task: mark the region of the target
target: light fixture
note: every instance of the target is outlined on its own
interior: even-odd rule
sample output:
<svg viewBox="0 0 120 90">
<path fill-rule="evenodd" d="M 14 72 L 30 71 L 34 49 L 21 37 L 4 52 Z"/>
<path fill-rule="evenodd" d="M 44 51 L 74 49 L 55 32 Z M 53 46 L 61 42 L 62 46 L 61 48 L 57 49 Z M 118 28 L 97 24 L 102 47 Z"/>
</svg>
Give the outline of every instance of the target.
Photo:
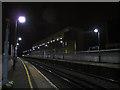
<svg viewBox="0 0 120 90">
<path fill-rule="evenodd" d="M 17 39 L 20 41 L 23 39 L 20 37 Z"/>
<path fill-rule="evenodd" d="M 19 43 L 16 44 L 19 45 Z"/>
<path fill-rule="evenodd" d="M 55 42 L 55 40 L 52 41 Z"/>
<path fill-rule="evenodd" d="M 97 33 L 98 31 L 98 29 L 96 29 L 93 31 Z"/>
<path fill-rule="evenodd" d="M 58 41 L 59 41 L 58 37 L 57 40 Z"/>
<path fill-rule="evenodd" d="M 60 43 L 63 43 L 63 41 L 60 41 Z"/>
<path fill-rule="evenodd" d="M 25 16 L 20 16 L 18 19 L 19 23 L 23 23 L 27 21 L 26 20 Z"/>
</svg>

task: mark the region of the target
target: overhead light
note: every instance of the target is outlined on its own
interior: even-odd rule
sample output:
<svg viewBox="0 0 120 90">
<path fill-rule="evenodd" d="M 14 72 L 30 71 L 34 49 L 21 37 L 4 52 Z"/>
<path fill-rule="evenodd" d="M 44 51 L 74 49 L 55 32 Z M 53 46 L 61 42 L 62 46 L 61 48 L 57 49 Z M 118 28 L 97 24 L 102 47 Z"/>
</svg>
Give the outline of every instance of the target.
<svg viewBox="0 0 120 90">
<path fill-rule="evenodd" d="M 40 49 L 40 47 L 37 48 Z"/>
<path fill-rule="evenodd" d="M 94 32 L 98 32 L 98 29 L 95 29 Z"/>
<path fill-rule="evenodd" d="M 58 41 L 59 41 L 58 37 L 57 40 Z"/>
<path fill-rule="evenodd" d="M 35 50 L 35 48 L 32 49 Z"/>
<path fill-rule="evenodd" d="M 51 42 L 46 42 L 49 44 Z"/>
<path fill-rule="evenodd" d="M 55 40 L 52 41 L 55 42 Z"/>
<path fill-rule="evenodd" d="M 60 41 L 60 43 L 63 43 L 63 41 Z"/>
<path fill-rule="evenodd" d="M 22 16 L 18 17 L 19 24 L 20 23 L 24 23 L 26 20 L 25 16 Z"/>
<path fill-rule="evenodd" d="M 19 45 L 19 43 L 16 44 Z"/>
<path fill-rule="evenodd" d="M 20 37 L 17 39 L 20 41 L 23 39 Z"/>
</svg>

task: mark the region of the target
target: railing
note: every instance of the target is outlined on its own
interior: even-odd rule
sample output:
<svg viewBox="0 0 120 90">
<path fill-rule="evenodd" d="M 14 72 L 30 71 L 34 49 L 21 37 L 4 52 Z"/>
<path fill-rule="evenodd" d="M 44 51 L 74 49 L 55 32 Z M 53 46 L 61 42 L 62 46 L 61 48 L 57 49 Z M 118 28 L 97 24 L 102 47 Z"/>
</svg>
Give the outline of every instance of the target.
<svg viewBox="0 0 120 90">
<path fill-rule="evenodd" d="M 88 51 L 80 51 L 72 53 L 51 53 L 45 52 L 45 54 L 41 53 L 37 51 L 38 52 L 33 51 L 35 52 L 28 56 L 32 57 L 43 58 L 58 59 L 73 60 L 89 61 L 99 62 L 103 62 L 114 63 L 120 63 L 120 49 L 110 49 L 108 50 L 100 50 L 100 58 L 101 56 L 100 61 L 99 60 L 99 51 L 98 50 Z"/>
</svg>

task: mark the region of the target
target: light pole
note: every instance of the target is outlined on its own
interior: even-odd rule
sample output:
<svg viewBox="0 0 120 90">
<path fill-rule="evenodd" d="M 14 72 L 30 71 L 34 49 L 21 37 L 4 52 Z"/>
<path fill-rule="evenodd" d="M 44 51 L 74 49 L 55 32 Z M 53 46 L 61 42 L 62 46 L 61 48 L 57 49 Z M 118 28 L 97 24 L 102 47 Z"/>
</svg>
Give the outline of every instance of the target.
<svg viewBox="0 0 120 90">
<path fill-rule="evenodd" d="M 63 49 L 63 53 L 62 51 L 63 55 L 63 61 L 64 59 L 64 41 L 60 41 L 60 44 L 61 42 Z"/>
<path fill-rule="evenodd" d="M 98 47 L 99 53 L 99 63 L 100 61 L 100 31 L 98 29 L 94 29 L 94 32 L 98 34 L 98 43 L 99 49 Z"/>
<path fill-rule="evenodd" d="M 13 70 L 15 70 L 15 63 L 17 59 L 17 43 L 19 39 L 22 39 L 20 38 L 17 39 L 17 29 L 18 23 L 25 23 L 26 19 L 25 16 L 20 16 L 16 19 L 15 28 L 15 37 L 14 50 L 14 59 L 13 66 Z"/>
</svg>

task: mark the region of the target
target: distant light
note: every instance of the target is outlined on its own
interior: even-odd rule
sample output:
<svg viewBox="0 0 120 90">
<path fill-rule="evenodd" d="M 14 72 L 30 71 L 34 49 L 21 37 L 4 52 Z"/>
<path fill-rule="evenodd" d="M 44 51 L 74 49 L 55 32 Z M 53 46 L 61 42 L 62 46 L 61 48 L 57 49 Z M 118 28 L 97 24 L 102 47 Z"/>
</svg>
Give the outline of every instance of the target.
<svg viewBox="0 0 120 90">
<path fill-rule="evenodd" d="M 19 43 L 16 44 L 19 45 Z"/>
<path fill-rule="evenodd" d="M 21 55 L 24 56 L 26 55 Z"/>
<path fill-rule="evenodd" d="M 60 39 L 62 39 L 61 37 Z"/>
<path fill-rule="evenodd" d="M 46 42 L 49 44 L 51 42 Z"/>
<path fill-rule="evenodd" d="M 21 23 L 25 23 L 26 19 L 25 20 L 25 16 L 20 16 L 18 19 L 19 22 Z"/>
<path fill-rule="evenodd" d="M 52 41 L 51 42 L 52 44 Z"/>
<path fill-rule="evenodd" d="M 34 49 L 36 48 L 32 47 L 33 50 L 36 50 Z"/>
<path fill-rule="evenodd" d="M 45 45 L 45 43 L 41 44 L 44 45 Z"/>
<path fill-rule="evenodd" d="M 26 53 L 28 51 L 23 51 L 23 53 Z"/>
<path fill-rule="evenodd" d="M 20 37 L 17 39 L 20 41 L 23 39 Z"/>
<path fill-rule="evenodd" d="M 60 43 L 63 43 L 63 41 L 60 41 Z"/>
<path fill-rule="evenodd" d="M 58 37 L 57 40 L 58 41 L 59 41 Z"/>
<path fill-rule="evenodd" d="M 49 45 L 46 44 L 45 46 L 47 47 Z"/>
<path fill-rule="evenodd" d="M 40 47 L 37 48 L 40 49 Z"/>
<path fill-rule="evenodd" d="M 52 41 L 55 42 L 55 40 Z"/>
<path fill-rule="evenodd" d="M 94 32 L 98 32 L 98 29 L 95 29 Z"/>
</svg>

